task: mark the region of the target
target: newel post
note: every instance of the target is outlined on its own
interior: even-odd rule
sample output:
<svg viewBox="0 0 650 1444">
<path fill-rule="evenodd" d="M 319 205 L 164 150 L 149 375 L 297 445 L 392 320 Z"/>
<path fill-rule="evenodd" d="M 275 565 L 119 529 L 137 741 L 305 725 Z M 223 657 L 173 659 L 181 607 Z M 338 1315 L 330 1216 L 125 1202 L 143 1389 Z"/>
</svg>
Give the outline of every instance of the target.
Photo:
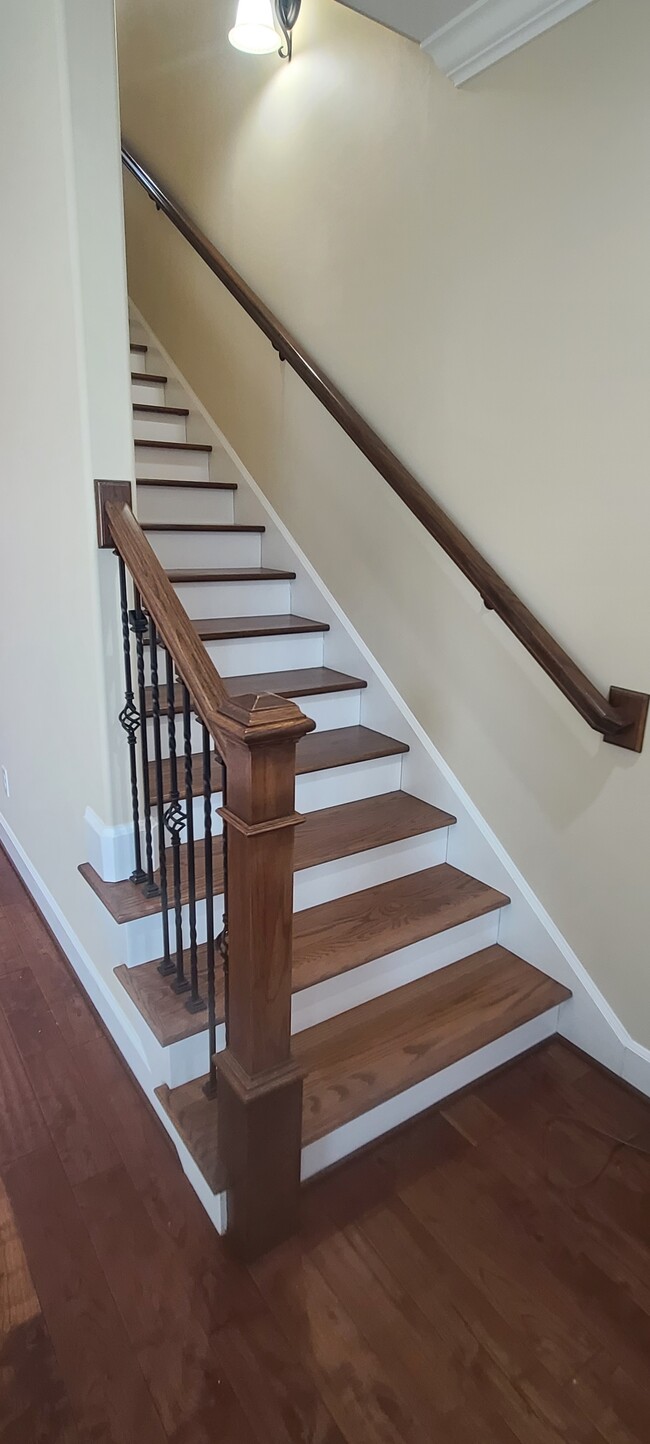
<svg viewBox="0 0 650 1444">
<path fill-rule="evenodd" d="M 219 743 L 224 748 L 227 771 L 228 881 L 228 989 L 227 1046 L 216 1057 L 219 1150 L 228 1176 L 228 1240 L 239 1256 L 251 1258 L 288 1236 L 296 1226 L 300 1178 L 302 1077 L 291 1057 L 293 862 L 295 826 L 302 820 L 295 810 L 295 743 L 315 726 L 295 704 L 270 695 L 237 697 L 224 704 L 219 716 Z"/>
</svg>

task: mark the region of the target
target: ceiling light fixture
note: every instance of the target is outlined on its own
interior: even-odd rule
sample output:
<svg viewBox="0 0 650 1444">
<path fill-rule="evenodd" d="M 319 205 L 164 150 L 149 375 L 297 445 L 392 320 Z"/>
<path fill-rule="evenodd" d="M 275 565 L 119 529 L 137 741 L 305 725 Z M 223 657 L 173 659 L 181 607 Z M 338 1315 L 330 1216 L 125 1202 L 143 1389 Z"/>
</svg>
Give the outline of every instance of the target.
<svg viewBox="0 0 650 1444">
<path fill-rule="evenodd" d="M 239 0 L 235 24 L 229 33 L 229 41 L 238 50 L 254 54 L 266 54 L 277 50 L 281 57 L 290 60 L 292 53 L 292 32 L 301 9 L 301 0 Z M 284 44 L 278 48 L 278 28 L 284 38 Z"/>
</svg>

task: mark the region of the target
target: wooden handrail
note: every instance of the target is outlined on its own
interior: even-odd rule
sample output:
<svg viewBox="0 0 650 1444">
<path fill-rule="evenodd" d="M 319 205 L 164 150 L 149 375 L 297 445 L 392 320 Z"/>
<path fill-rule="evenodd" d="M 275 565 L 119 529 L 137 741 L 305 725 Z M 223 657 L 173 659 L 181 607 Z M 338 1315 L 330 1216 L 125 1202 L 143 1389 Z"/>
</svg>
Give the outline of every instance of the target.
<svg viewBox="0 0 650 1444">
<path fill-rule="evenodd" d="M 177 202 L 147 171 L 125 144 L 121 152 L 124 165 L 241 306 L 352 441 L 479 592 L 488 608 L 493 609 L 587 722 L 610 743 L 641 752 L 650 698 L 646 694 L 615 687 L 605 696 L 522 601 L 436 501 L 379 436 Z"/>
</svg>

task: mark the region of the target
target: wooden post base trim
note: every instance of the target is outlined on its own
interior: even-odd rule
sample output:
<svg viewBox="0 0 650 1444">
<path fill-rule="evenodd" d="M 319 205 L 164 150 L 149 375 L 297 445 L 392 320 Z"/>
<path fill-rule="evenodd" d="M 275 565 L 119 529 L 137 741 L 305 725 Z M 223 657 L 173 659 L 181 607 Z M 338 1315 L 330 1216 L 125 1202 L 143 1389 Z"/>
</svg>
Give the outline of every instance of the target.
<svg viewBox="0 0 650 1444">
<path fill-rule="evenodd" d="M 251 1260 L 286 1239 L 297 1229 L 299 1208 L 302 1107 L 302 1076 L 293 1063 L 273 1070 L 257 1079 L 247 1080 L 234 1061 L 221 1053 L 218 1057 L 218 1081 L 217 1098 L 220 1151 L 227 1180 L 227 1243 L 235 1255 L 244 1260 Z"/>
<path fill-rule="evenodd" d="M 246 1106 L 276 1090 L 296 1081 L 302 1082 L 304 1074 L 299 1065 L 291 1058 L 276 1066 L 254 1075 L 248 1074 L 228 1048 L 213 1055 L 218 1077 L 218 1088 L 221 1089 L 221 1079 L 225 1080 L 242 1103 Z"/>
<path fill-rule="evenodd" d="M 289 815 L 276 818 L 253 824 L 246 822 L 227 808 L 216 809 L 225 823 L 232 826 L 246 837 L 253 837 L 284 828 L 296 826 L 305 821 L 305 816 L 297 812 Z"/>
</svg>

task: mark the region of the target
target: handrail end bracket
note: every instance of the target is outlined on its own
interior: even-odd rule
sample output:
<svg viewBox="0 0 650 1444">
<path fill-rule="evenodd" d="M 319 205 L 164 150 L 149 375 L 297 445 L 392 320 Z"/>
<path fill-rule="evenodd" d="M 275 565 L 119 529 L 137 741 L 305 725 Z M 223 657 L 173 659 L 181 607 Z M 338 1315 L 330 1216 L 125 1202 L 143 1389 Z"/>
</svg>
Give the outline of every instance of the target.
<svg viewBox="0 0 650 1444">
<path fill-rule="evenodd" d="M 605 740 L 612 744 L 638 753 L 642 751 L 644 737 L 650 704 L 650 695 L 614 686 L 609 691 L 609 702 L 625 720 L 620 729 L 610 735 L 605 735 Z"/>
</svg>

